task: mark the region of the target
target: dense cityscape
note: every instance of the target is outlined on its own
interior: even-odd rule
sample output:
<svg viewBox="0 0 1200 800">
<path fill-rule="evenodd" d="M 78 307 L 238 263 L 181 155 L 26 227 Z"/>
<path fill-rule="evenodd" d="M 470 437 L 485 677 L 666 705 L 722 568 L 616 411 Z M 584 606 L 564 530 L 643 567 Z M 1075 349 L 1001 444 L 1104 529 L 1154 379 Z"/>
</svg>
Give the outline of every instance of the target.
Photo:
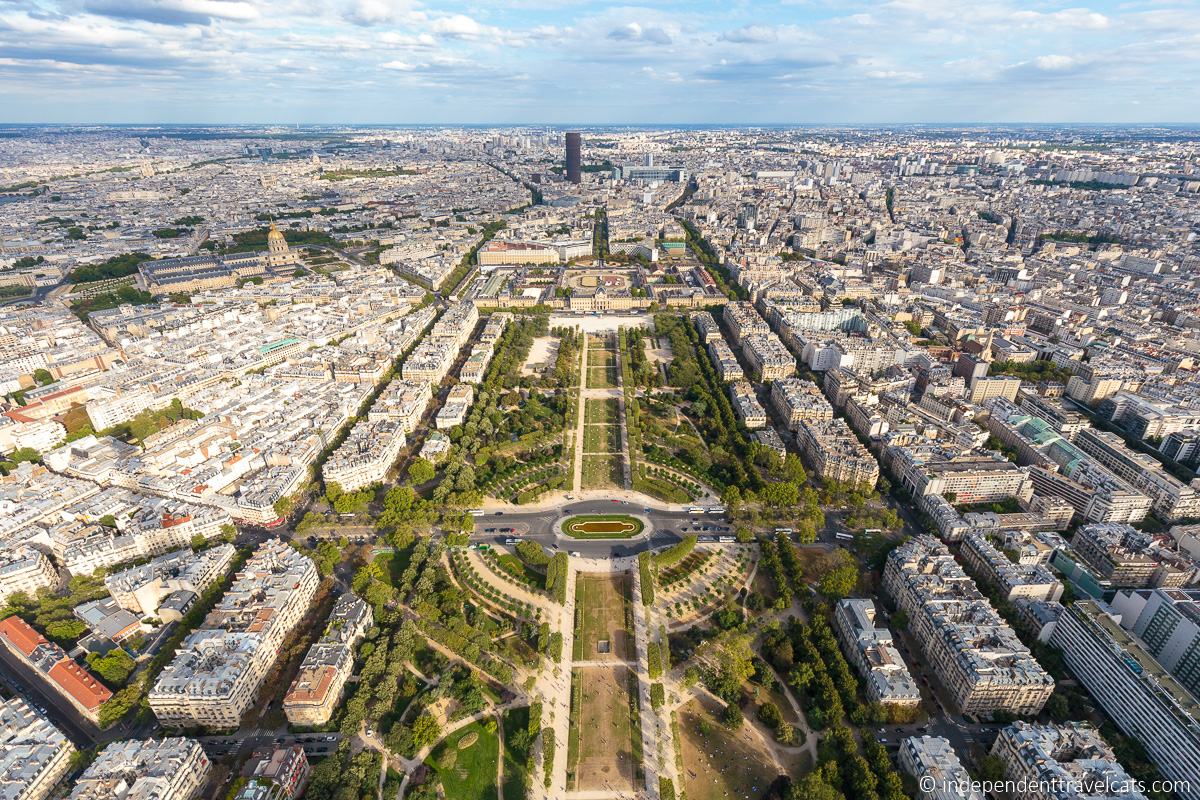
<svg viewBox="0 0 1200 800">
<path fill-rule="evenodd" d="M 1200 131 L 1186 126 L 563 127 L 147 126 L 0 125 L 0 797 L 4 800 L 599 800 L 1200 799 L 1200 394 Z"/>
</svg>

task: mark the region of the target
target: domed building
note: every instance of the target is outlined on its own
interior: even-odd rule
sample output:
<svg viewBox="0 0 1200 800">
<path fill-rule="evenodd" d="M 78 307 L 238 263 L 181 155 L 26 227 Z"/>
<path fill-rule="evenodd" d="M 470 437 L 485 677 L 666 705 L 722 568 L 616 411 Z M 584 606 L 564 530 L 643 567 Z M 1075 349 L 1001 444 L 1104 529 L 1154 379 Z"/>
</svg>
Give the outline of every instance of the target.
<svg viewBox="0 0 1200 800">
<path fill-rule="evenodd" d="M 283 233 L 277 229 L 276 223 L 272 222 L 267 236 L 268 251 L 264 258 L 264 265 L 268 267 L 276 267 L 294 265 L 298 265 L 300 261 L 298 254 L 291 252 L 289 246 Z"/>
</svg>

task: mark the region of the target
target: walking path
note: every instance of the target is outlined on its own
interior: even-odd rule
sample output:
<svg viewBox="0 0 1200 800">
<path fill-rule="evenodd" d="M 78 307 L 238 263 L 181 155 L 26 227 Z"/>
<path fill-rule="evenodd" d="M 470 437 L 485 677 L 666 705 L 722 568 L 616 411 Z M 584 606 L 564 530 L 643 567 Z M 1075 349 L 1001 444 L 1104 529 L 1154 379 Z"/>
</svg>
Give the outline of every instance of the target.
<svg viewBox="0 0 1200 800">
<path fill-rule="evenodd" d="M 535 778 L 535 787 L 543 800 L 559 800 L 566 795 L 567 771 L 567 745 L 569 736 L 572 668 L 571 657 L 573 649 L 575 610 L 575 588 L 578 566 L 573 558 L 568 560 L 566 580 L 566 601 L 560 610 L 556 628 L 563 636 L 563 663 L 549 666 L 551 673 L 538 682 L 545 688 L 543 692 L 543 730 L 553 730 L 555 743 L 554 760 L 552 765 L 549 786 L 545 785 L 544 774 Z M 542 764 L 540 742 L 537 763 Z"/>
<path fill-rule="evenodd" d="M 585 400 L 586 396 L 588 343 L 586 333 L 583 340 L 578 391 L 578 397 L 573 474 L 572 488 L 576 490 L 582 490 L 582 476 L 584 445 L 585 417 Z"/>
<path fill-rule="evenodd" d="M 632 570 L 632 596 L 630 601 L 633 607 L 634 638 L 638 662 L 635 669 L 638 681 L 643 768 L 646 797 L 650 800 L 657 800 L 659 796 L 659 777 L 671 775 L 668 765 L 674 763 L 674 753 L 670 737 L 670 725 L 666 725 L 666 735 L 664 740 L 661 709 L 655 710 L 650 702 L 650 691 L 651 681 L 648 674 L 648 652 L 651 639 L 648 620 L 650 613 L 642 603 L 640 570 Z"/>
</svg>

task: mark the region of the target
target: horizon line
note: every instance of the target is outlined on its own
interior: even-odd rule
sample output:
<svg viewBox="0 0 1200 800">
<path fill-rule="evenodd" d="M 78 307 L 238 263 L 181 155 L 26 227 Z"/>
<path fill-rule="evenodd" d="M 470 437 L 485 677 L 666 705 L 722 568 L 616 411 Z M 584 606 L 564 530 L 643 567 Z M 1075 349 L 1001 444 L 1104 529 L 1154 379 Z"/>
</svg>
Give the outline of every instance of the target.
<svg viewBox="0 0 1200 800">
<path fill-rule="evenodd" d="M 258 127 L 271 126 L 294 127 L 556 127 L 596 128 L 601 127 L 673 127 L 677 126 L 700 127 L 887 127 L 891 126 L 916 127 L 1010 127 L 1021 126 L 1044 127 L 1200 127 L 1200 120 L 1183 122 L 1155 121 L 1122 122 L 1112 121 L 1060 121 L 1046 122 L 1024 121 L 948 121 L 795 122 L 575 122 L 520 121 L 516 122 L 288 122 L 274 121 L 233 122 L 95 121 L 43 121 L 21 122 L 0 120 L 0 127 L 43 127 L 66 126 L 121 127 L 149 126 L 158 127 Z"/>
</svg>

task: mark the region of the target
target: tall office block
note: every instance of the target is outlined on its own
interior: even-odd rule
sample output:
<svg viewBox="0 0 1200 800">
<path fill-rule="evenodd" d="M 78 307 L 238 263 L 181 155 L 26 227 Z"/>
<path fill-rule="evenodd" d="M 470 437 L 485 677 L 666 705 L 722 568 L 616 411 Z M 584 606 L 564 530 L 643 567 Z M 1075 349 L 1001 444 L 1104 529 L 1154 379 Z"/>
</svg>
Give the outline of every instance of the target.
<svg viewBox="0 0 1200 800">
<path fill-rule="evenodd" d="M 566 161 L 566 175 L 569 182 L 576 184 L 581 183 L 581 133 L 576 131 L 565 133 Z"/>
</svg>

